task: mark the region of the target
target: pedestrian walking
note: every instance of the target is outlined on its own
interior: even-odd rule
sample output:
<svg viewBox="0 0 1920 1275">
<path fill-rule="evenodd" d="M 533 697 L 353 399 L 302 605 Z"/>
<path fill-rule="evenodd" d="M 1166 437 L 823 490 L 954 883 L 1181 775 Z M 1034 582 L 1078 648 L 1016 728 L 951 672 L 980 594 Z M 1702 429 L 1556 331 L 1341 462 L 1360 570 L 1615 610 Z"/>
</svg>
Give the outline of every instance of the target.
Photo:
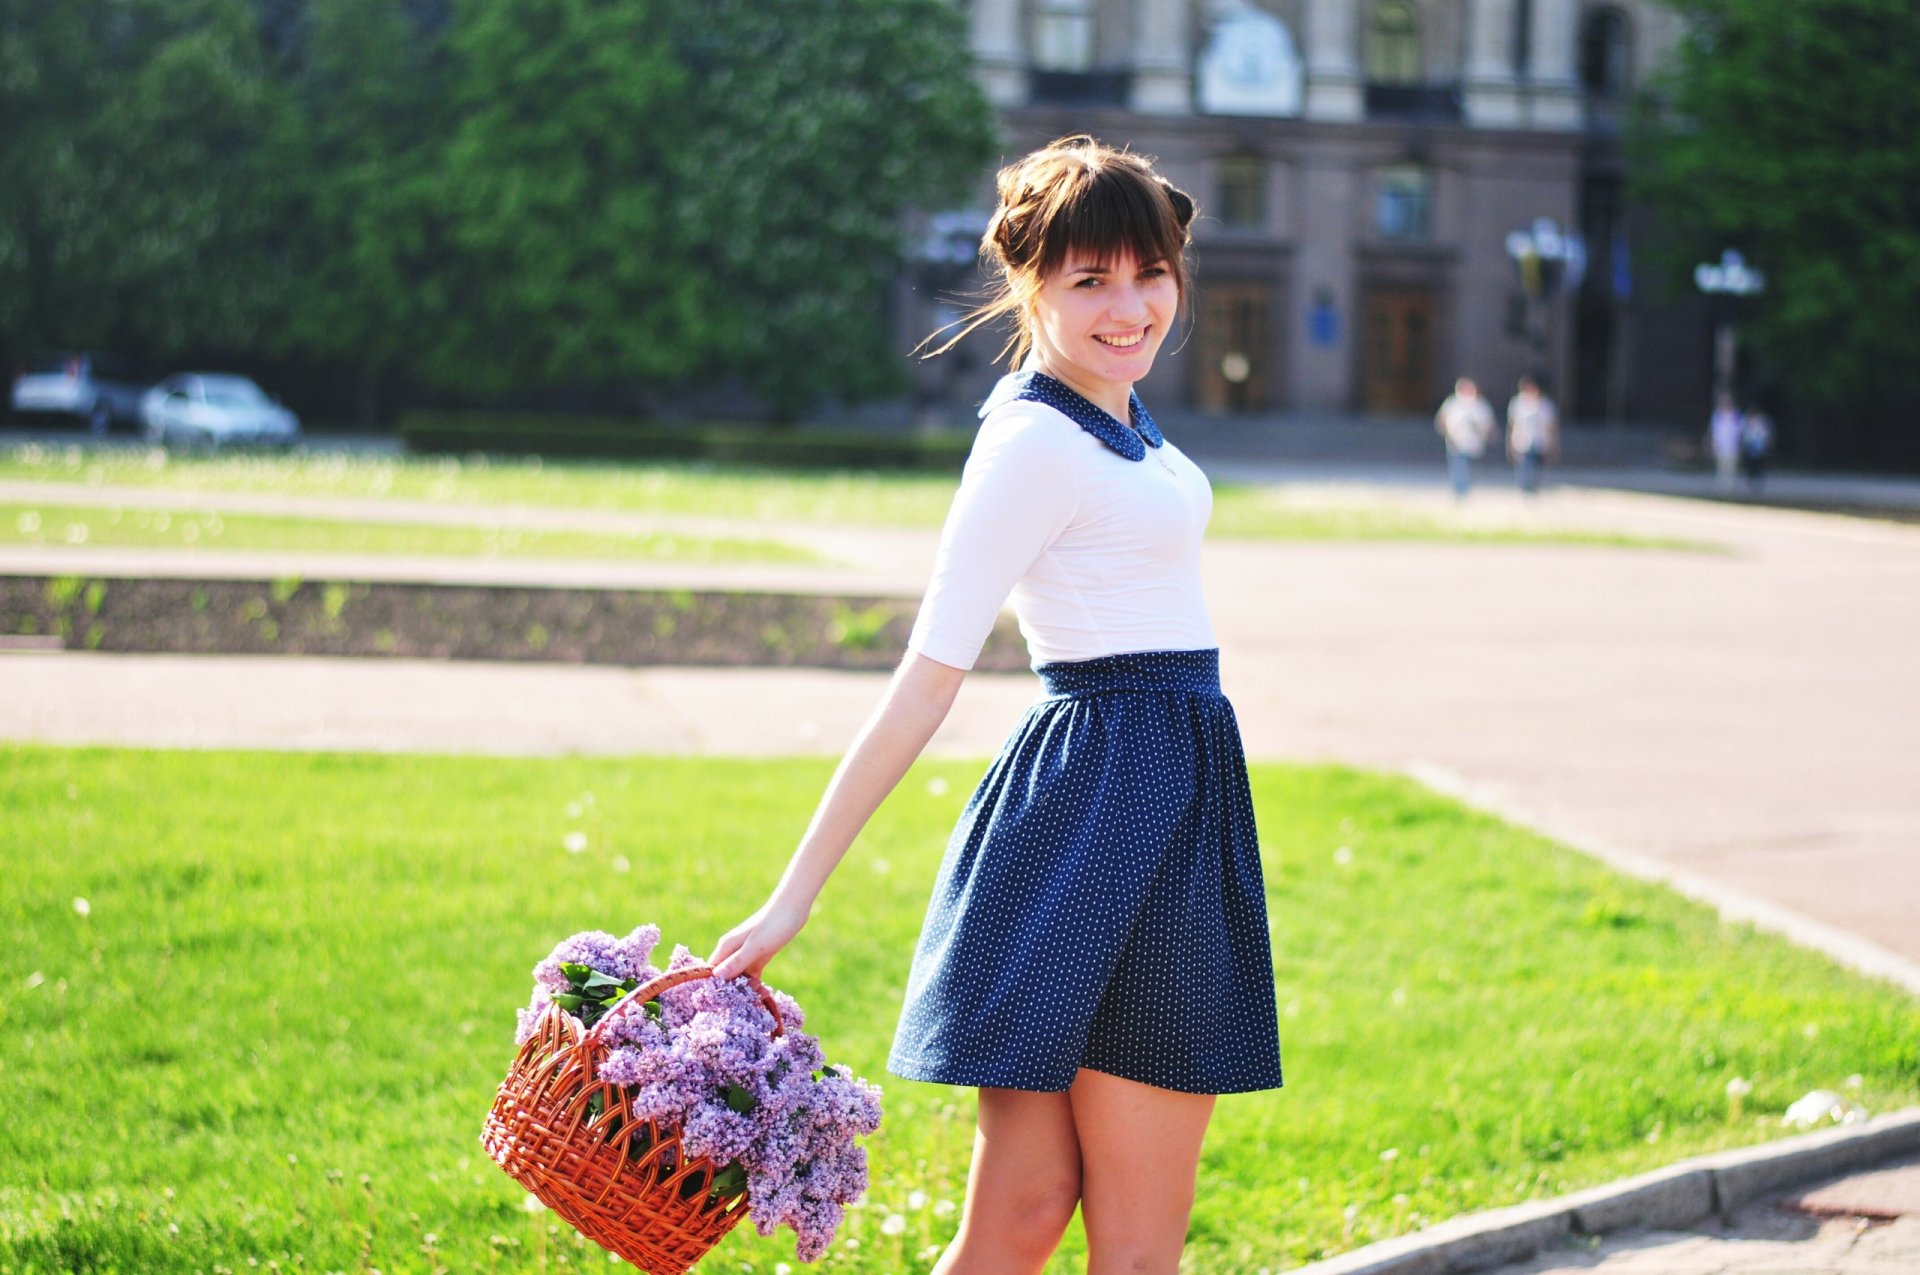
<svg viewBox="0 0 1920 1275">
<path fill-rule="evenodd" d="M 1709 446 L 1715 463 L 1717 488 L 1723 494 L 1731 494 L 1735 488 L 1740 453 L 1743 418 L 1732 395 L 1724 393 L 1719 396 L 1709 427 Z"/>
<path fill-rule="evenodd" d="M 801 930 L 828 875 L 939 725 L 1010 593 L 1041 689 L 968 799 L 943 855 L 911 967 L 887 1069 L 905 1079 L 978 1088 L 978 1128 L 960 1232 L 933 1268 L 935 1275 L 1040 1271 L 1079 1207 L 1094 1269 L 1173 1273 L 1179 1269 L 1204 1135 L 1217 1095 L 1282 1086 L 1276 1001 L 1257 833 L 1237 719 L 1219 687 L 1219 650 L 1201 588 L 1200 549 L 1213 498 L 1207 477 L 1158 427 L 1135 391 L 1190 298 L 1186 249 L 1195 205 L 1139 157 L 1081 136 L 1064 138 L 1003 169 L 984 248 L 1000 284 L 960 333 L 1011 318 L 1010 373 L 987 399 L 901 667 L 836 773 L 775 891 L 758 911 L 722 936 L 711 959 L 722 977 L 758 971 Z"/>
<path fill-rule="evenodd" d="M 1544 465 L 1559 458 L 1559 438 L 1557 411 L 1551 399 L 1544 395 L 1534 377 L 1524 376 L 1519 379 L 1517 391 L 1507 408 L 1507 450 L 1509 459 L 1516 467 L 1517 482 L 1522 493 L 1537 493 Z"/>
<path fill-rule="evenodd" d="M 1464 499 L 1470 487 L 1472 461 L 1480 457 L 1497 426 L 1491 407 L 1479 393 L 1476 383 L 1469 377 L 1461 376 L 1456 382 L 1454 392 L 1445 399 L 1436 414 L 1436 428 L 1445 442 L 1450 483 L 1456 499 Z"/>
<path fill-rule="evenodd" d="M 1759 495 L 1763 484 L 1767 463 L 1773 447 L 1773 430 L 1770 417 L 1756 406 L 1748 409 L 1743 418 L 1739 441 L 1739 466 L 1748 494 Z"/>
</svg>

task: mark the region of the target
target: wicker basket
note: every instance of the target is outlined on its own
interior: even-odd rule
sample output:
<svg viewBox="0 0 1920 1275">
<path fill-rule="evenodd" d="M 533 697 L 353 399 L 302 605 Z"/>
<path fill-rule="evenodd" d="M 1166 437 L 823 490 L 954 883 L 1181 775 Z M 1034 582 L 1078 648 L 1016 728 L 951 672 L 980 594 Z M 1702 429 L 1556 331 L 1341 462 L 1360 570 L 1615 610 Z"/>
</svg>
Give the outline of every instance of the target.
<svg viewBox="0 0 1920 1275">
<path fill-rule="evenodd" d="M 628 994 L 590 1030 L 559 1006 L 549 1006 L 514 1060 L 486 1120 L 481 1140 L 489 1156 L 551 1209 L 594 1242 L 651 1275 L 682 1275 L 726 1235 L 747 1211 L 745 1193 L 724 1201 L 710 1200 L 708 1189 L 719 1167 L 706 1158 L 688 1160 L 681 1150 L 679 1129 L 632 1121 L 624 1089 L 598 1080 L 598 1065 L 609 1051 L 602 1034 L 619 1014 L 683 983 L 714 975 L 711 966 L 699 965 L 659 976 Z M 764 984 L 750 980 L 773 1015 L 775 1036 L 784 1031 L 779 1011 Z"/>
</svg>

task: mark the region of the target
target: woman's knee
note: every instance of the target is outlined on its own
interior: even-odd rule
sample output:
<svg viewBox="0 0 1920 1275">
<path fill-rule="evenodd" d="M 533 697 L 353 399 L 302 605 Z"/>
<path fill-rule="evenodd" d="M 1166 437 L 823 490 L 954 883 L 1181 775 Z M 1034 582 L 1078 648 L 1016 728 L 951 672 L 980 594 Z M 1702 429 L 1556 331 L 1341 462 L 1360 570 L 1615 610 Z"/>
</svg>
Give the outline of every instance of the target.
<svg viewBox="0 0 1920 1275">
<path fill-rule="evenodd" d="M 963 1234 L 1024 1262 L 1044 1262 L 1058 1246 L 1080 1203 L 1080 1181 L 1077 1174 L 1042 1183 L 1010 1183 L 976 1201 L 976 1206 L 963 1221 Z"/>
</svg>

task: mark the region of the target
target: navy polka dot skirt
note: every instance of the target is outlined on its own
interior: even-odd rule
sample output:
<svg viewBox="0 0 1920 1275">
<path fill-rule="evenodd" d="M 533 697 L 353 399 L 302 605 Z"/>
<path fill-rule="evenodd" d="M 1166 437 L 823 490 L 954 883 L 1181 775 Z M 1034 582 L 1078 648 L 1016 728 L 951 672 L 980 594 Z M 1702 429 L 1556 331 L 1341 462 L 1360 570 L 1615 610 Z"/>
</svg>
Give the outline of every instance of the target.
<svg viewBox="0 0 1920 1275">
<path fill-rule="evenodd" d="M 945 852 L 913 963 L 887 1070 L 903 1079 L 1062 1092 L 1083 1067 L 1177 1091 L 1218 1094 L 1281 1087 L 1282 1077 L 1262 868 L 1238 722 L 1219 685 L 1217 648 L 1123 654 L 1037 666 L 1044 693 L 1012 733 L 968 802 Z"/>
</svg>

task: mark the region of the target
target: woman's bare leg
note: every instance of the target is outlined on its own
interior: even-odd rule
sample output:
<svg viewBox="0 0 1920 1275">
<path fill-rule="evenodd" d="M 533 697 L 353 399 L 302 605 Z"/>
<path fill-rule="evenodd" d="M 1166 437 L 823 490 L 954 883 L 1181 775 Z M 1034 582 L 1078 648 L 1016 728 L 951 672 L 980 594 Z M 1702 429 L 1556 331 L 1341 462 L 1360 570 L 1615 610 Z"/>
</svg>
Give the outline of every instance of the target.
<svg viewBox="0 0 1920 1275">
<path fill-rule="evenodd" d="M 1088 1275 L 1174 1275 L 1178 1271 L 1192 1207 L 1200 1148 L 1216 1097 L 1169 1090 L 1082 1068 L 1069 1092 L 1082 1163 L 1082 1216 L 1089 1248 Z"/>
<path fill-rule="evenodd" d="M 1080 1151 L 1069 1094 L 982 1087 L 979 1091 L 978 1127 L 960 1230 L 934 1267 L 931 1275 L 1035 1275 L 1045 1266 L 1070 1222 L 1080 1197 Z"/>
</svg>

